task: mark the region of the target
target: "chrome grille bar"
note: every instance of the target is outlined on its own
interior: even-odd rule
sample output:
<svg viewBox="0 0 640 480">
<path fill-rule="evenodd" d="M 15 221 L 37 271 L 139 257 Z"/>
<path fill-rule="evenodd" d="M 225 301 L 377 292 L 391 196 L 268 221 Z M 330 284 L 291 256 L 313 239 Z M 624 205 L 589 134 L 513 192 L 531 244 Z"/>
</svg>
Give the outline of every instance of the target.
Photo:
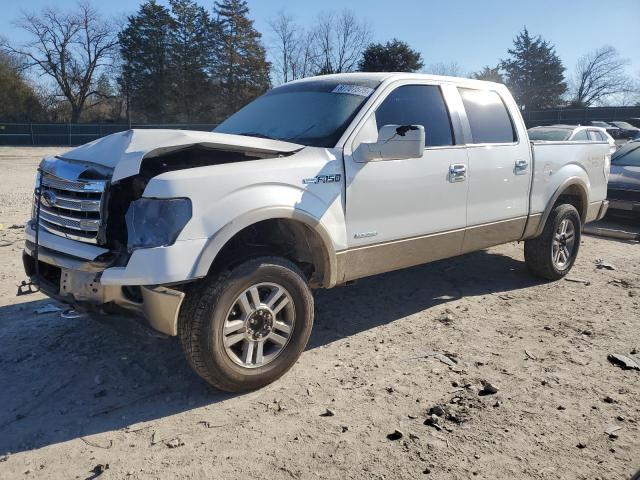
<svg viewBox="0 0 640 480">
<path fill-rule="evenodd" d="M 39 223 L 40 227 L 52 233 L 63 237 L 90 243 L 96 243 L 102 220 L 101 215 L 103 196 L 108 182 L 100 180 L 68 180 L 53 175 L 47 172 L 42 172 L 42 190 L 40 194 L 40 216 Z M 38 205 L 37 195 L 34 199 L 34 212 Z"/>
</svg>

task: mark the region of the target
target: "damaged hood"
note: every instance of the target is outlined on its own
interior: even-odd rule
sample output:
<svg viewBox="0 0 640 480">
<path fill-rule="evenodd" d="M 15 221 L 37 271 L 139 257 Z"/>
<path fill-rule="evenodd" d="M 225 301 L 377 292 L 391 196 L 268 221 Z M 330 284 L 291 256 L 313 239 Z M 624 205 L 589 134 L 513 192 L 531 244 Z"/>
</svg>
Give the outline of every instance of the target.
<svg viewBox="0 0 640 480">
<path fill-rule="evenodd" d="M 113 169 L 112 181 L 116 181 L 138 174 L 143 159 L 153 158 L 169 152 L 186 148 L 192 146 L 199 146 L 215 149 L 224 149 L 258 154 L 290 154 L 303 148 L 303 145 L 282 141 L 237 135 L 209 132 L 182 130 L 156 129 L 133 129 L 127 131 L 113 134 L 86 144 L 62 154 L 59 158 L 97 164 Z"/>
</svg>

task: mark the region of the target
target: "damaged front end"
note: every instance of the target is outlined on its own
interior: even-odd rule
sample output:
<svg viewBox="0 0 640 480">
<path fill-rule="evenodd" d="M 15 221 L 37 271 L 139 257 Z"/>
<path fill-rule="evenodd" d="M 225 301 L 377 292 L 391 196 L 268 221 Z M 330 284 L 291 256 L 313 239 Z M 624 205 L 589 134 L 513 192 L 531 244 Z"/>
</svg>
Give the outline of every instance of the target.
<svg viewBox="0 0 640 480">
<path fill-rule="evenodd" d="M 61 157 L 44 159 L 39 167 L 31 221 L 27 223 L 25 247 L 23 257 L 25 270 L 32 282 L 44 293 L 81 311 L 102 315 L 134 316 L 146 319 L 152 328 L 168 335 L 177 335 L 177 319 L 187 283 L 195 280 L 172 266 L 197 253 L 206 240 L 176 242 L 177 237 L 192 215 L 191 201 L 187 198 L 158 199 L 143 197 L 146 186 L 152 178 L 165 172 L 225 163 L 276 157 L 280 153 L 248 151 L 235 147 L 229 149 L 199 145 L 185 145 L 178 149 L 154 150 L 147 159 L 140 153 L 138 166 L 131 176 L 115 179 L 116 165 L 101 164 L 70 158 L 78 155 L 72 152 Z M 84 157 L 89 159 L 91 150 L 85 146 L 75 150 L 85 150 Z M 154 268 L 163 275 L 145 274 Z"/>
</svg>

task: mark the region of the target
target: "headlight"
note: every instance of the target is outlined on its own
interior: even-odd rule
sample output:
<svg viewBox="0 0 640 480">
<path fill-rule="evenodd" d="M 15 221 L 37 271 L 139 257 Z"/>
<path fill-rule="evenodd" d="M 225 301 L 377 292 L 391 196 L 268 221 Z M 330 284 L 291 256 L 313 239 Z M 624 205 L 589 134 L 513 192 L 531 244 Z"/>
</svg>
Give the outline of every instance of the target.
<svg viewBox="0 0 640 480">
<path fill-rule="evenodd" d="M 163 199 L 142 198 L 131 203 L 125 216 L 128 235 L 128 249 L 159 247 L 173 244 L 181 231 L 190 219 L 192 215 L 191 201 L 185 198 Z"/>
</svg>

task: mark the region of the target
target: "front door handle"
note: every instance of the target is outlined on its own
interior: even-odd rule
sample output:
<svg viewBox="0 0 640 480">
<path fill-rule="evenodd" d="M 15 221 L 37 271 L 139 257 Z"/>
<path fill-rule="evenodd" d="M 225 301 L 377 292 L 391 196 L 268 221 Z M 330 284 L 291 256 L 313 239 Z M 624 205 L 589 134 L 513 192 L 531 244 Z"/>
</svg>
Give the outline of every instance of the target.
<svg viewBox="0 0 640 480">
<path fill-rule="evenodd" d="M 453 183 L 458 182 L 464 181 L 466 178 L 466 173 L 467 169 L 465 164 L 452 164 L 449 168 L 449 181 Z"/>
<path fill-rule="evenodd" d="M 527 160 L 516 160 L 515 165 L 515 174 L 521 174 L 525 173 L 528 168 L 529 164 Z"/>
</svg>

